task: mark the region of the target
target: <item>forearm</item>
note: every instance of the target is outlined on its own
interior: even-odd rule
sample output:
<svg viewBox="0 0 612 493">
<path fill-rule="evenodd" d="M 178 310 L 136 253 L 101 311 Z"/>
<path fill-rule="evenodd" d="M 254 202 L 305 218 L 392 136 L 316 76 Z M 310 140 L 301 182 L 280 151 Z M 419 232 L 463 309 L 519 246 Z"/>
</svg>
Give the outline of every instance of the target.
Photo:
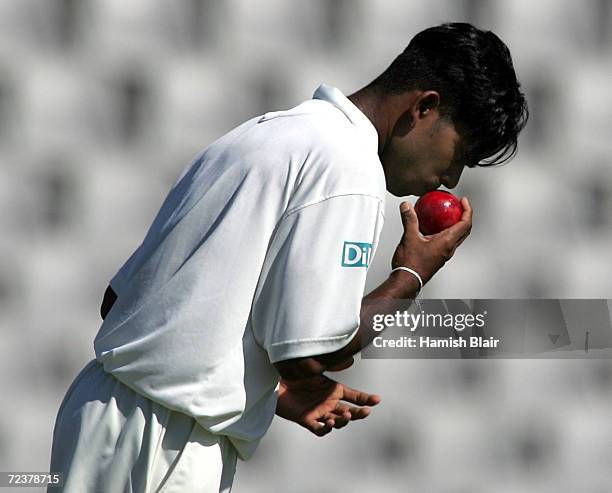
<svg viewBox="0 0 612 493">
<path fill-rule="evenodd" d="M 340 366 L 372 341 L 376 332 L 372 330 L 373 318 L 375 314 L 383 314 L 390 313 L 396 310 L 399 300 L 407 303 L 416 297 L 420 284 L 412 274 L 402 271 L 396 271 L 375 289 L 363 298 L 361 306 L 359 329 L 351 341 L 343 348 L 332 353 L 310 357 L 296 359 L 280 362 L 275 365 L 282 377 L 289 380 L 295 380 L 320 374 L 329 369 Z"/>
</svg>

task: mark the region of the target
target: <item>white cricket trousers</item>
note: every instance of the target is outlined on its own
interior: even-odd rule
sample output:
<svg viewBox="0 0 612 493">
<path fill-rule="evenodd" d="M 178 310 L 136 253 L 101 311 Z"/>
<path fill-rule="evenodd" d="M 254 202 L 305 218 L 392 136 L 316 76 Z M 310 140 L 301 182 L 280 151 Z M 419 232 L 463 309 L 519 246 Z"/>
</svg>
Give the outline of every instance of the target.
<svg viewBox="0 0 612 493">
<path fill-rule="evenodd" d="M 50 471 L 63 473 L 63 488 L 48 488 L 48 493 L 214 493 L 230 491 L 235 471 L 237 456 L 235 449 L 225 436 L 212 434 L 204 429 L 192 418 L 164 407 L 138 394 L 104 371 L 103 366 L 94 359 L 86 365 L 69 388 L 59 409 L 54 428 L 50 467 Z"/>
</svg>

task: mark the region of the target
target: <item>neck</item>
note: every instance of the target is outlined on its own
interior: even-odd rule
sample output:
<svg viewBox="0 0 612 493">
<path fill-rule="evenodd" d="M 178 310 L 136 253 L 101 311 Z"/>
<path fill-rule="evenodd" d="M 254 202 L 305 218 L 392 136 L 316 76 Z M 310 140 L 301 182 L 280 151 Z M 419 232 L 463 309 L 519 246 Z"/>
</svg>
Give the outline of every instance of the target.
<svg viewBox="0 0 612 493">
<path fill-rule="evenodd" d="M 347 97 L 372 123 L 376 130 L 378 135 L 378 153 L 381 154 L 390 136 L 392 129 L 388 113 L 385 109 L 384 96 L 379 93 L 370 87 L 365 87 Z"/>
</svg>

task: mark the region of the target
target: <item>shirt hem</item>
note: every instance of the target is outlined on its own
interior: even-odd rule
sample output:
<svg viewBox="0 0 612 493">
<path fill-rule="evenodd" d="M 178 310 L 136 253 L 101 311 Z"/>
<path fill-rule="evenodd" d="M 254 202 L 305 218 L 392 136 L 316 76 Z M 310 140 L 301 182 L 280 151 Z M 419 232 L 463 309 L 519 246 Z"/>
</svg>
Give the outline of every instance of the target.
<svg viewBox="0 0 612 493">
<path fill-rule="evenodd" d="M 275 363 L 284 360 L 305 357 L 314 356 L 331 353 L 345 347 L 354 338 L 358 331 L 359 327 L 356 327 L 351 333 L 338 336 L 320 338 L 302 339 L 286 341 L 275 343 L 269 346 L 268 353 L 271 363 Z"/>
</svg>

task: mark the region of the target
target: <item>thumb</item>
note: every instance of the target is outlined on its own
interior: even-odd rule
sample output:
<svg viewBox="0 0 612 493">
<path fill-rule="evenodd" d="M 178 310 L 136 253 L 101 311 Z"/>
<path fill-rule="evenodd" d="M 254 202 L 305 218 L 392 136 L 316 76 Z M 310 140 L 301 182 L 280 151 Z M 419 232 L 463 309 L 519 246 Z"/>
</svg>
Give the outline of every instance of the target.
<svg viewBox="0 0 612 493">
<path fill-rule="evenodd" d="M 403 226 L 405 232 L 413 235 L 418 233 L 419 228 L 418 223 L 418 219 L 415 211 L 413 206 L 409 202 L 405 201 L 400 204 L 399 208 Z"/>
</svg>

